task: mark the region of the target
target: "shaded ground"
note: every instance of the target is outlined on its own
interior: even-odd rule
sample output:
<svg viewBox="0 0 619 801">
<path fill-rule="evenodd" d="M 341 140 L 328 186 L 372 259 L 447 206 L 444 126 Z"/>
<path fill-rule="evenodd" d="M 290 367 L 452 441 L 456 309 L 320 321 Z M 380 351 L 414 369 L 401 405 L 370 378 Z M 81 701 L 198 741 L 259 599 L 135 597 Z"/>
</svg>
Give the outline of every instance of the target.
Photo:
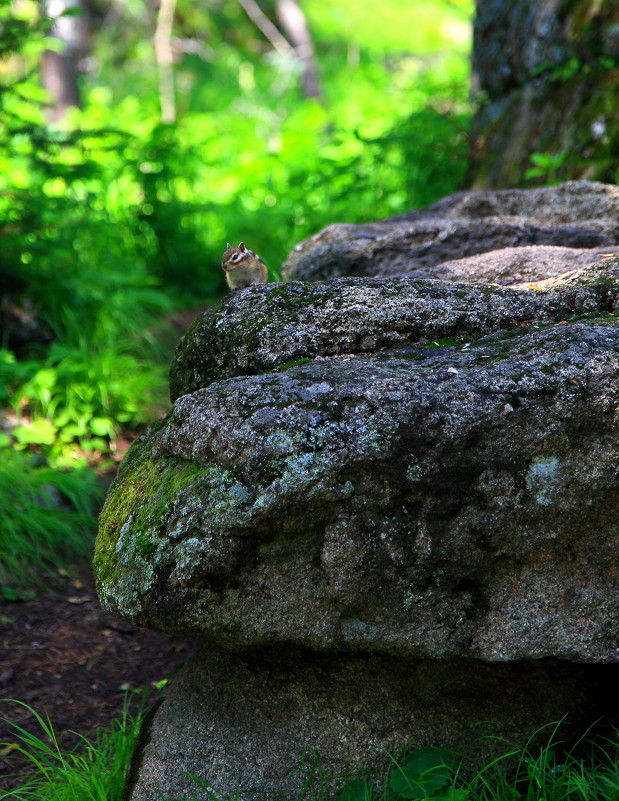
<svg viewBox="0 0 619 801">
<path fill-rule="evenodd" d="M 45 587 L 38 589 L 33 599 L 9 601 L 0 594 L 0 699 L 13 699 L 27 704 L 44 716 L 48 715 L 63 746 L 70 748 L 79 742 L 79 735 L 86 735 L 122 714 L 128 690 L 151 689 L 158 682 L 167 677 L 186 660 L 195 640 L 176 638 L 121 622 L 104 612 L 97 599 L 91 567 L 88 562 L 77 567 L 70 576 L 53 576 Z M 31 713 L 24 707 L 6 700 L 0 700 L 0 792 L 16 784 L 15 775 L 29 765 L 14 749 L 15 733 L 6 718 L 43 739 L 43 734 Z M 161 329 L 154 332 L 161 344 L 162 351 L 171 355 L 179 338 L 203 309 L 199 308 L 177 313 L 169 318 Z M 116 469 L 108 466 L 103 472 L 97 469 L 101 457 L 96 457 L 91 466 L 98 471 L 102 486 L 107 489 Z M 130 443 L 130 438 L 116 440 L 112 459 L 119 463 Z M 142 693 L 131 693 L 133 709 L 137 709 Z"/>
<path fill-rule="evenodd" d="M 79 740 L 73 732 L 85 735 L 121 715 L 127 688 L 148 688 L 166 677 L 186 660 L 194 642 L 135 627 L 117 620 L 102 610 L 97 598 L 90 566 L 86 564 L 71 577 L 58 577 L 53 586 L 37 592 L 35 599 L 15 602 L 0 601 L 0 698 L 19 700 L 33 707 L 38 713 L 48 713 L 57 734 L 62 734 L 63 745 L 72 746 Z M 39 736 L 42 732 L 26 708 L 4 701 L 0 705 L 0 716 L 11 720 Z M 0 746 L 0 789 L 6 789 L 12 781 L 6 777 L 23 768 L 23 763 L 10 746 Z M 0 721 L 0 743 L 15 742 L 14 732 L 4 721 Z"/>
</svg>

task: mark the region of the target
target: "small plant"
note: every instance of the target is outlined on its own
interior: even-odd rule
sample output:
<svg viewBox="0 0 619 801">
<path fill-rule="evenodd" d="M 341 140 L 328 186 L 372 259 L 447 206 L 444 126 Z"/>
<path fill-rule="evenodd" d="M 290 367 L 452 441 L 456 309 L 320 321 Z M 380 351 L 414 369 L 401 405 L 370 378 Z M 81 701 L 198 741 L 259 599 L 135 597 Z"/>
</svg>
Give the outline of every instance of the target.
<svg viewBox="0 0 619 801">
<path fill-rule="evenodd" d="M 114 345 L 100 348 L 93 345 L 73 347 L 54 342 L 43 361 L 31 360 L 19 362 L 10 351 L 0 350 L 0 381 L 8 391 L 5 403 L 11 407 L 19 424 L 13 431 L 16 449 L 42 451 L 50 462 L 59 467 L 79 464 L 82 453 L 95 451 L 107 453 L 109 445 L 123 427 L 130 429 L 155 417 L 165 406 L 165 371 L 162 364 L 154 360 L 150 363 L 145 359 Z"/>
<path fill-rule="evenodd" d="M 558 171 L 563 164 L 568 154 L 564 152 L 555 154 L 545 153 L 531 153 L 530 160 L 533 166 L 525 172 L 525 180 L 540 179 L 546 184 L 551 185 L 559 183 Z"/>
<path fill-rule="evenodd" d="M 478 739 L 473 746 L 478 752 L 485 749 L 491 755 L 475 759 L 441 748 L 427 747 L 405 754 L 399 758 L 390 757 L 390 768 L 382 777 L 372 774 L 360 774 L 350 777 L 336 796 L 336 801 L 619 801 L 619 737 L 599 738 L 589 734 L 568 745 L 557 738 L 558 731 L 564 725 L 563 721 L 543 728 L 534 735 L 525 746 L 505 749 L 505 742 L 490 738 Z M 325 792 L 316 792 L 315 797 L 325 798 Z M 540 736 L 545 736 L 546 743 L 539 745 Z M 550 735 L 543 735 L 548 728 Z"/>
<path fill-rule="evenodd" d="M 544 75 L 551 83 L 564 82 L 571 80 L 582 72 L 587 72 L 589 69 L 589 65 L 584 63 L 577 58 L 574 57 L 560 62 L 543 62 L 533 69 L 531 73 L 533 77 Z"/>
<path fill-rule="evenodd" d="M 141 724 L 143 703 L 136 715 L 129 713 L 129 702 L 126 696 L 124 709 L 121 718 L 113 720 L 107 728 L 98 728 L 90 738 L 80 736 L 80 742 L 77 748 L 68 752 L 64 750 L 49 718 L 38 713 L 28 705 L 18 701 L 6 701 L 22 706 L 34 717 L 40 729 L 40 736 L 31 733 L 12 721 L 5 720 L 13 730 L 16 742 L 0 744 L 7 752 L 14 751 L 25 757 L 32 767 L 32 772 L 19 787 L 0 794 L 0 800 L 6 799 L 48 801 L 121 801 L 126 776 Z"/>
<path fill-rule="evenodd" d="M 453 752 L 446 749 L 433 747 L 425 747 L 405 754 L 401 759 L 390 756 L 391 765 L 386 776 L 378 781 L 373 777 L 353 777 L 346 782 L 337 796 L 336 801 L 393 801 L 466 801 L 470 798 L 468 790 L 458 782 L 458 771 L 462 760 Z"/>
<path fill-rule="evenodd" d="M 334 801 L 619 801 L 619 738 L 616 732 L 612 738 L 582 737 L 569 747 L 555 737 L 562 723 L 547 726 L 534 735 L 524 747 L 505 748 L 504 741 L 489 738 L 475 741 L 471 747 L 479 752 L 489 748 L 491 757 L 472 759 L 443 748 L 427 747 L 405 753 L 399 758 L 390 757 L 387 771 L 381 775 L 367 771 L 335 776 L 325 768 L 326 762 L 317 756 L 302 760 L 301 770 L 305 780 L 301 789 L 294 797 L 283 796 L 281 791 L 263 792 L 265 799 Z M 49 719 L 41 716 L 25 704 L 20 704 L 35 717 L 42 734 L 38 737 L 11 723 L 18 742 L 0 744 L 25 756 L 32 763 L 33 771 L 18 788 L 0 795 L 0 799 L 51 801 L 121 801 L 126 776 L 141 724 L 143 704 L 136 716 L 129 715 L 127 703 L 122 717 L 89 738 L 82 737 L 78 748 L 68 752 L 64 751 Z M 199 778 L 190 774 L 200 794 L 173 798 L 160 794 L 158 801 L 239 801 L 251 794 L 241 789 L 231 795 L 223 795 Z M 536 745 L 545 728 L 552 732 L 543 745 Z M 330 789 L 338 777 L 345 782 L 335 794 Z"/>
<path fill-rule="evenodd" d="M 425 799 L 436 799 L 436 801 L 464 801 L 468 796 L 467 791 L 455 788 L 453 766 L 456 759 L 455 755 L 446 749 L 427 747 L 413 752 L 400 764 L 395 759 L 389 782 L 390 789 L 396 797 L 408 801 L 425 801 Z"/>
</svg>

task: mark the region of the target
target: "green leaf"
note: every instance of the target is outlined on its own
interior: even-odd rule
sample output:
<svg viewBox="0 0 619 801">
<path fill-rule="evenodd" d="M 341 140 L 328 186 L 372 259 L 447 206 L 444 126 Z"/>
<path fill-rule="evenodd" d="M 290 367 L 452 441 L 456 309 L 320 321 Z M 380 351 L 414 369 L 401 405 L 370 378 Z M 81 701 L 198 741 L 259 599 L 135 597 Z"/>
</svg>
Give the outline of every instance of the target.
<svg viewBox="0 0 619 801">
<path fill-rule="evenodd" d="M 25 82 L 17 86 L 16 89 L 22 97 L 26 98 L 26 99 L 44 103 L 49 102 L 52 96 L 50 92 L 33 83 Z"/>
<path fill-rule="evenodd" d="M 469 791 L 465 789 L 451 786 L 438 795 L 432 797 L 433 801 L 468 801 L 469 797 Z"/>
<path fill-rule="evenodd" d="M 361 779 L 354 779 L 346 782 L 341 790 L 336 797 L 336 801 L 370 801 L 372 797 L 372 792 L 371 788 L 365 780 Z"/>
<path fill-rule="evenodd" d="M 56 438 L 57 432 L 57 428 L 50 420 L 43 418 L 36 418 L 28 425 L 23 425 L 16 428 L 13 432 L 18 442 L 22 444 L 29 444 L 52 445 Z"/>
<path fill-rule="evenodd" d="M 90 422 L 90 429 L 96 436 L 103 437 L 108 436 L 112 437 L 114 434 L 114 426 L 113 422 L 110 418 L 100 417 L 93 417 Z"/>
<path fill-rule="evenodd" d="M 399 796 L 410 801 L 419 801 L 433 796 L 450 781 L 451 770 L 450 766 L 453 761 L 453 755 L 445 749 L 425 747 L 409 755 L 403 764 L 397 764 L 390 778 L 391 789 Z"/>
</svg>

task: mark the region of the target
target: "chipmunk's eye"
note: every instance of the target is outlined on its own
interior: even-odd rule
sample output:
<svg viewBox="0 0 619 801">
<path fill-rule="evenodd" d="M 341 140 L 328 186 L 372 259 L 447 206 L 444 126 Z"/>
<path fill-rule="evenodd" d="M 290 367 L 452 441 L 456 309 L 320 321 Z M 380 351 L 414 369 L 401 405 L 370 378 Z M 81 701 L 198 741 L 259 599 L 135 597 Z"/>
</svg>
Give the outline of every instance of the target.
<svg viewBox="0 0 619 801">
<path fill-rule="evenodd" d="M 232 257 L 232 261 L 238 261 L 239 257 L 239 256 L 236 252 Z"/>
</svg>

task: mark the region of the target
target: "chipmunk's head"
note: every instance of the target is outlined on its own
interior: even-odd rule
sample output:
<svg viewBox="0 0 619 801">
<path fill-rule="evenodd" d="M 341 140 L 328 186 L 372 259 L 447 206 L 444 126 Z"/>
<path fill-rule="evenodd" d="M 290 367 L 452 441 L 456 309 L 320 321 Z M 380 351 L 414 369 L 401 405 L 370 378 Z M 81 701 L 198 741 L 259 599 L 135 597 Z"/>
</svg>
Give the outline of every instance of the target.
<svg viewBox="0 0 619 801">
<path fill-rule="evenodd" d="M 223 253 L 221 262 L 222 268 L 226 271 L 231 271 L 243 266 L 247 259 L 251 253 L 245 246 L 244 242 L 240 242 L 239 245 L 234 247 L 227 243 L 227 250 Z"/>
</svg>

